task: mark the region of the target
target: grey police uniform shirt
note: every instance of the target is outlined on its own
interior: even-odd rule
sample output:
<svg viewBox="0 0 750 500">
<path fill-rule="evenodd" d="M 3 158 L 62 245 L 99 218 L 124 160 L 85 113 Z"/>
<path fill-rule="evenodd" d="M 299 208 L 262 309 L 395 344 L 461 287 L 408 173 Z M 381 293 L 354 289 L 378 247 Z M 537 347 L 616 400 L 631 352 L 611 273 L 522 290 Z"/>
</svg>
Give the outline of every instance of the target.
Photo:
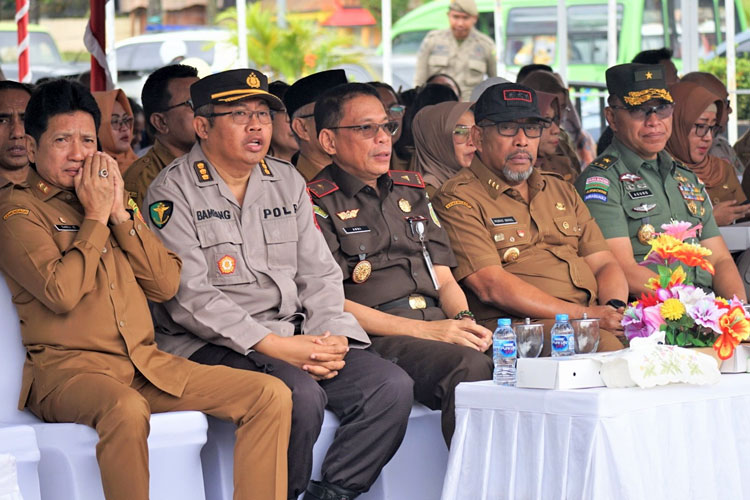
<svg viewBox="0 0 750 500">
<path fill-rule="evenodd" d="M 347 335 L 351 347 L 368 347 L 369 338 L 352 315 L 343 311 L 344 299 L 341 271 L 330 252 L 323 236 L 314 224 L 312 205 L 303 179 L 290 163 L 270 157 L 253 168 L 242 207 L 196 143 L 188 154 L 178 158 L 163 170 L 150 185 L 145 201 L 149 224 L 167 247 L 178 253 L 183 262 L 179 291 L 174 298 L 163 304 L 153 304 L 152 311 L 159 347 L 167 352 L 188 357 L 208 342 L 226 347 L 246 355 L 256 343 L 272 332 L 283 337 L 292 336 L 298 323 L 303 334 L 320 335 L 329 329 L 333 335 Z"/>
</svg>

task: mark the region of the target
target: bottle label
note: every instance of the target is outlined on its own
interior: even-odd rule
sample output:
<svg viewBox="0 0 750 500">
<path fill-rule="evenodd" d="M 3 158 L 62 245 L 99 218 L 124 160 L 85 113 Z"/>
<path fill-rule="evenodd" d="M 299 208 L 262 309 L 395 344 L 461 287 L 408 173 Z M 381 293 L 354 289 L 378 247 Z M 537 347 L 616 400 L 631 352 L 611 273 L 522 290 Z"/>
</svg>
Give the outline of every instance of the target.
<svg viewBox="0 0 750 500">
<path fill-rule="evenodd" d="M 557 351 L 567 351 L 569 348 L 569 343 L 572 338 L 572 335 L 553 335 L 551 338 L 552 350 Z"/>
<path fill-rule="evenodd" d="M 497 353 L 503 358 L 517 358 L 517 349 L 515 340 L 498 340 L 493 343 L 493 350 Z"/>
</svg>

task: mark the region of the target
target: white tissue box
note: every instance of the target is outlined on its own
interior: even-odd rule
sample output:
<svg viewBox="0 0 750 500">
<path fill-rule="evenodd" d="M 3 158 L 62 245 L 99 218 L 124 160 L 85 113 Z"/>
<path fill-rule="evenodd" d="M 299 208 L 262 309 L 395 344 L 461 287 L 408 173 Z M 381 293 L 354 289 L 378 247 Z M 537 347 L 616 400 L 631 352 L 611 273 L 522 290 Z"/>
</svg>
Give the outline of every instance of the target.
<svg viewBox="0 0 750 500">
<path fill-rule="evenodd" d="M 750 368 L 750 363 L 747 362 L 750 357 L 750 344 L 741 344 L 736 347 L 732 357 L 722 362 L 720 369 L 722 373 L 743 373 L 748 372 L 748 368 Z"/>
<path fill-rule="evenodd" d="M 597 387 L 601 387 L 605 385 L 600 375 L 601 362 L 595 354 L 584 354 L 566 357 L 532 358 L 518 358 L 517 363 L 517 387 L 528 388 L 557 389 L 575 389 Z"/>
</svg>

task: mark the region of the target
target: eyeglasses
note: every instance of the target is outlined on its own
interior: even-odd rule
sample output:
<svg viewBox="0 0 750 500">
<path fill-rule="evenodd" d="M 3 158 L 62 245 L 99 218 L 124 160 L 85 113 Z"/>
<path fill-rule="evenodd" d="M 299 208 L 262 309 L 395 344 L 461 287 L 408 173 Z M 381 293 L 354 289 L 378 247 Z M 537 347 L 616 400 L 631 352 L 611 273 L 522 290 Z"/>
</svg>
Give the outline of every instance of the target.
<svg viewBox="0 0 750 500">
<path fill-rule="evenodd" d="M 655 106 L 639 106 L 635 107 L 615 106 L 610 106 L 611 108 L 616 109 L 627 110 L 631 118 L 639 121 L 646 120 L 651 114 L 655 114 L 660 119 L 664 119 L 672 116 L 674 109 L 674 103 L 663 103 Z"/>
<path fill-rule="evenodd" d="M 704 137 L 710 131 L 712 137 L 715 137 L 719 133 L 721 129 L 721 125 L 716 125 L 710 126 L 706 124 L 702 124 L 696 123 L 694 125 L 696 137 Z"/>
<path fill-rule="evenodd" d="M 510 137 L 517 135 L 519 128 L 523 129 L 527 138 L 538 138 L 541 136 L 543 129 L 550 126 L 549 122 L 543 121 L 545 122 L 522 123 L 516 122 L 502 122 L 480 125 L 481 128 L 495 127 L 499 135 Z"/>
<path fill-rule="evenodd" d="M 130 116 L 124 116 L 121 118 L 113 115 L 110 122 L 112 130 L 119 130 L 124 127 L 129 128 L 134 124 L 134 118 Z"/>
<path fill-rule="evenodd" d="M 221 113 L 211 113 L 205 116 L 210 117 L 231 116 L 233 123 L 240 125 L 247 125 L 252 119 L 255 116 L 261 124 L 271 124 L 275 112 L 264 110 L 255 111 L 235 110 Z"/>
<path fill-rule="evenodd" d="M 333 130 L 340 129 L 350 129 L 360 134 L 363 138 L 368 139 L 375 137 L 380 129 L 384 130 L 389 136 L 393 136 L 397 132 L 399 125 L 397 121 L 390 121 L 380 124 L 369 124 L 333 127 L 327 127 Z"/>
<path fill-rule="evenodd" d="M 388 111 L 389 115 L 403 115 L 403 114 L 405 110 L 405 106 L 401 105 L 393 105 L 389 107 L 387 111 Z"/>
<path fill-rule="evenodd" d="M 465 125 L 456 125 L 452 133 L 453 135 L 453 140 L 455 144 L 463 144 L 467 142 L 470 136 L 471 126 Z"/>
<path fill-rule="evenodd" d="M 186 106 L 191 109 L 192 109 L 192 101 L 193 100 L 189 99 L 188 100 L 169 106 L 164 109 L 163 112 L 167 112 L 168 111 L 182 106 Z"/>
</svg>

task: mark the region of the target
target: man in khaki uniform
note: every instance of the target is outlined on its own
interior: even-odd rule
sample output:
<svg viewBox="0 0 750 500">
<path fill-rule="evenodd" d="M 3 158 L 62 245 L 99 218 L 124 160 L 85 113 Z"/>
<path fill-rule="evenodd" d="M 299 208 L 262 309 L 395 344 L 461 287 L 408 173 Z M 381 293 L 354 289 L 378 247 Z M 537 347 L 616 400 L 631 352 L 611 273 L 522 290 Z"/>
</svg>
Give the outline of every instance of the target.
<svg viewBox="0 0 750 500">
<path fill-rule="evenodd" d="M 28 85 L 9 80 L 0 82 L 0 176 L 16 184 L 24 183 L 29 169 L 24 126 L 25 109 L 30 97 L 31 91 Z"/>
<path fill-rule="evenodd" d="M 414 85 L 418 86 L 424 84 L 431 75 L 439 73 L 447 74 L 456 80 L 460 87 L 462 100 L 470 99 L 473 88 L 483 80 L 485 76 L 496 77 L 497 65 L 494 40 L 474 28 L 478 18 L 478 10 L 474 0 L 451 0 L 448 14 L 450 29 L 430 31 L 425 37 L 418 52 Z"/>
<path fill-rule="evenodd" d="M 267 91 L 266 76 L 253 69 L 239 69 L 211 75 L 192 85 L 191 94 L 195 107 L 194 125 L 199 141 L 189 154 L 176 160 L 155 179 L 147 193 L 150 220 L 160 238 L 184 259 L 180 288 L 175 298 L 153 309 L 159 347 L 203 364 L 220 364 L 270 374 L 282 380 L 292 391 L 292 430 L 289 449 L 289 497 L 295 497 L 307 489 L 305 500 L 351 499 L 368 490 L 403 439 L 412 403 L 412 381 L 399 367 L 369 351 L 369 339 L 354 317 L 345 312 L 341 273 L 314 222 L 312 206 L 303 180 L 289 163 L 266 156 L 271 140 L 271 113 L 284 109 L 280 100 Z M 342 420 L 322 467 L 322 482 L 309 481 L 312 470 L 312 450 L 319 432 L 326 406 Z"/>
<path fill-rule="evenodd" d="M 291 129 L 299 145 L 299 152 L 292 158 L 292 162 L 306 181 L 310 181 L 326 166 L 330 163 L 330 157 L 321 147 L 318 141 L 318 134 L 315 126 L 314 115 L 315 101 L 323 92 L 340 84 L 347 83 L 346 75 L 344 70 L 339 69 L 320 72 L 310 75 L 295 82 L 287 91 L 283 98 L 283 102 L 291 121 Z"/>
<path fill-rule="evenodd" d="M 627 282 L 598 227 L 572 186 L 556 174 L 541 172 L 533 168 L 541 132 L 546 123 L 539 113 L 536 94 L 532 89 L 519 84 L 507 83 L 493 86 L 485 91 L 475 105 L 476 125 L 472 131 L 472 138 L 478 150 L 473 164 L 443 185 L 435 198 L 435 208 L 449 235 L 458 263 L 453 275 L 464 285 L 471 310 L 485 326 L 492 327 L 498 317 L 535 318 L 543 320 L 547 331 L 557 313 L 566 313 L 572 318 L 588 317 L 600 319 L 602 334 L 599 350 L 613 350 L 623 347 L 613 332 L 621 332 L 622 307 L 627 296 Z M 544 353 L 548 353 L 550 344 L 546 341 Z"/>
<path fill-rule="evenodd" d="M 126 189 L 137 204 L 141 206 L 149 185 L 162 169 L 176 158 L 187 153 L 195 142 L 195 135 L 192 125 L 193 114 L 189 91 L 190 86 L 198 80 L 196 68 L 184 65 L 170 65 L 157 70 L 148 77 L 142 91 L 142 99 L 147 126 L 155 138 L 153 147 L 127 169 L 123 177 Z"/>
<path fill-rule="evenodd" d="M 286 499 L 286 452 L 290 428 L 291 400 L 288 389 L 272 377 L 223 367 L 207 367 L 157 350 L 147 300 L 159 303 L 170 299 L 178 290 L 181 260 L 162 245 L 145 224 L 136 204 L 126 197 L 116 160 L 96 150 L 100 112 L 91 94 L 81 84 L 56 79 L 39 87 L 28 105 L 25 121 L 30 160 L 36 167 L 29 174 L 27 186 L 5 187 L 0 194 L 0 253 L 0 265 L 10 289 L 21 321 L 22 340 L 27 349 L 19 407 L 27 407 L 44 421 L 81 423 L 95 428 L 100 438 L 97 449 L 103 489 L 107 500 L 149 500 L 148 438 L 150 413 L 180 410 L 199 410 L 239 425 L 235 454 L 235 499 Z"/>
</svg>

